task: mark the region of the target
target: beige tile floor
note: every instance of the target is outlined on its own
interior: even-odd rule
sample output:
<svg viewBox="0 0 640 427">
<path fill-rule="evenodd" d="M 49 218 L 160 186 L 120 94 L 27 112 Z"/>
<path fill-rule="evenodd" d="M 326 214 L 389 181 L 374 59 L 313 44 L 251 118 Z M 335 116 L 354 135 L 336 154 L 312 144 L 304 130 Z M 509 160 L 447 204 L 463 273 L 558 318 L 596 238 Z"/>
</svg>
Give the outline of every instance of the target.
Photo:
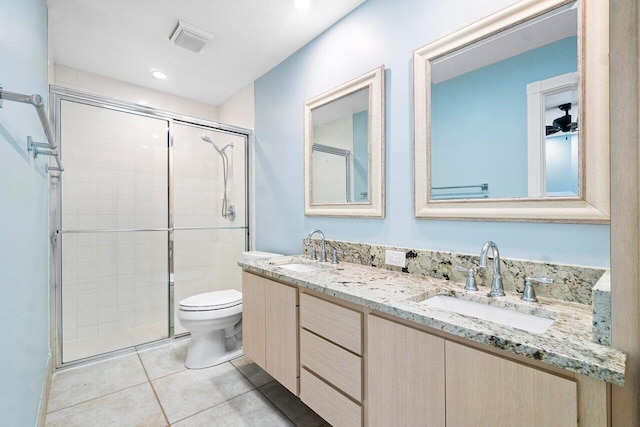
<svg viewBox="0 0 640 427">
<path fill-rule="evenodd" d="M 285 426 L 324 427 L 329 425 L 246 356 L 210 368 L 198 370 L 186 370 L 183 365 L 188 346 L 188 340 L 182 340 L 171 344 L 56 373 L 53 375 L 45 426 L 87 426 L 178 426 L 182 427 L 199 426 Z"/>
<path fill-rule="evenodd" d="M 167 336 L 168 325 L 166 321 L 144 325 L 136 328 L 125 329 L 116 333 L 107 335 L 78 340 L 65 341 L 63 344 L 63 355 L 65 363 L 121 349 L 164 338 Z"/>
</svg>

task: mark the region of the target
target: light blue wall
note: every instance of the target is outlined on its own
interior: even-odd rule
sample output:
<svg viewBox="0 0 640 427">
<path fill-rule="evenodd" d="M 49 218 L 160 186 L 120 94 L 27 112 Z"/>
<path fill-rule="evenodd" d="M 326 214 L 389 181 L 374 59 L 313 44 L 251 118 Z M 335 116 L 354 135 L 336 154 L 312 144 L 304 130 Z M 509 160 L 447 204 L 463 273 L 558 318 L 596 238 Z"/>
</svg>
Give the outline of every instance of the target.
<svg viewBox="0 0 640 427">
<path fill-rule="evenodd" d="M 551 136 L 547 136 L 545 140 L 546 148 L 546 192 L 554 192 L 578 194 L 578 175 L 577 167 L 573 167 L 578 164 L 577 151 L 572 150 L 571 134 L 560 133 Z"/>
<path fill-rule="evenodd" d="M 569 37 L 439 83 L 432 86 L 432 155 L 434 159 L 432 177 L 434 187 L 489 183 L 490 197 L 528 197 L 527 150 L 527 84 L 577 70 L 577 37 Z"/>
<path fill-rule="evenodd" d="M 258 249 L 300 254 L 302 238 L 314 228 L 321 228 L 328 238 L 476 254 L 485 240 L 492 239 L 498 243 L 504 257 L 599 266 L 609 266 L 609 227 L 604 225 L 583 225 L 416 220 L 413 213 L 412 70 L 411 54 L 413 50 L 510 4 L 513 0 L 461 0 L 453 1 L 431 0 L 370 0 L 256 81 L 255 86 L 256 148 L 256 245 Z M 382 65 L 386 65 L 386 169 L 387 219 L 360 219 L 304 217 L 303 199 L 303 105 L 306 100 Z"/>
<path fill-rule="evenodd" d="M 0 340 L 2 347 L 0 355 L 0 424 L 8 426 L 31 426 L 36 424 L 42 387 L 45 376 L 49 348 L 48 323 L 48 177 L 43 171 L 43 159 L 34 160 L 27 155 L 26 138 L 28 134 L 43 142 L 44 134 L 33 106 L 4 101 L 4 108 L 0 109 L 0 271 L 2 294 L 0 301 Z M 44 0 L 0 0 L 0 80 L 5 90 L 27 94 L 38 93 L 46 97 L 48 92 L 47 61 L 47 9 Z"/>
<path fill-rule="evenodd" d="M 368 193 L 368 139 L 368 109 L 361 112 L 353 114 L 353 140 L 354 172 L 354 200 L 357 202 L 367 202 L 369 196 L 362 196 L 363 191 Z"/>
</svg>

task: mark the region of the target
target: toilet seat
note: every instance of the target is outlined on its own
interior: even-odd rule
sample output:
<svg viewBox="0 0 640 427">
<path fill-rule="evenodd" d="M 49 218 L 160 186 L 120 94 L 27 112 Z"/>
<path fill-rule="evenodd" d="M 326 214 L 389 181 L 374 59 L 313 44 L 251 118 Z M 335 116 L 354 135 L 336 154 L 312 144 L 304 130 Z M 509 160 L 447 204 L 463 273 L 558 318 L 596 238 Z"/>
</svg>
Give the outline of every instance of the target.
<svg viewBox="0 0 640 427">
<path fill-rule="evenodd" d="M 242 304 L 242 293 L 236 290 L 230 289 L 232 290 L 227 290 L 203 293 L 186 298 L 179 303 L 180 310 L 189 311 L 208 311 L 225 309 Z"/>
</svg>

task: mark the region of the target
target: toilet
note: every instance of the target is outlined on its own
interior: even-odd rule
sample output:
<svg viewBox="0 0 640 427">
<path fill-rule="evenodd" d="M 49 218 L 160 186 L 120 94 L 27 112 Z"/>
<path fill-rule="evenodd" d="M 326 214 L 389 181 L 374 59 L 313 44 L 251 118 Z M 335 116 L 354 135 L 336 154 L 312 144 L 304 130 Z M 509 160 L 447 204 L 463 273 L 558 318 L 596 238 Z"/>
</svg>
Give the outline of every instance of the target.
<svg viewBox="0 0 640 427">
<path fill-rule="evenodd" d="M 216 365 L 242 355 L 242 293 L 236 290 L 231 289 L 198 294 L 187 298 L 180 301 L 177 316 L 181 325 L 191 333 L 191 337 L 185 367 L 191 369 L 200 369 Z M 253 260 L 270 258 L 282 255 L 273 253 L 256 251 L 243 252 L 243 260 Z"/>
</svg>

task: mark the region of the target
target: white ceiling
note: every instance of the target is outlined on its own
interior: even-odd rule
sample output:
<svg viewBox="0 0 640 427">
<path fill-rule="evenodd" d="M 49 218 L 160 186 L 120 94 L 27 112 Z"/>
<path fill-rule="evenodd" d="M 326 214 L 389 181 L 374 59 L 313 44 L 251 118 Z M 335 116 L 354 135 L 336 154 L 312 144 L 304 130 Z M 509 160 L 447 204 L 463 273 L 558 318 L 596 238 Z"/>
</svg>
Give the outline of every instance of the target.
<svg viewBox="0 0 640 427">
<path fill-rule="evenodd" d="M 431 75 L 432 83 L 438 83 L 531 50 L 577 34 L 578 24 L 575 3 L 571 3 L 494 35 L 464 48 L 458 50 L 432 61 Z"/>
<path fill-rule="evenodd" d="M 354 9 L 366 0 L 312 0 L 310 9 L 297 10 L 291 0 L 47 0 L 49 11 L 49 34 L 54 63 L 218 106 L 241 89 L 248 85 Z M 175 46 L 169 39 L 179 18 L 214 34 L 214 40 L 198 54 Z M 161 82 L 151 76 L 150 70 L 163 70 L 169 77 Z"/>
</svg>

